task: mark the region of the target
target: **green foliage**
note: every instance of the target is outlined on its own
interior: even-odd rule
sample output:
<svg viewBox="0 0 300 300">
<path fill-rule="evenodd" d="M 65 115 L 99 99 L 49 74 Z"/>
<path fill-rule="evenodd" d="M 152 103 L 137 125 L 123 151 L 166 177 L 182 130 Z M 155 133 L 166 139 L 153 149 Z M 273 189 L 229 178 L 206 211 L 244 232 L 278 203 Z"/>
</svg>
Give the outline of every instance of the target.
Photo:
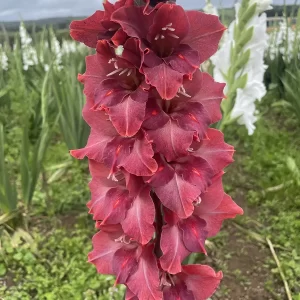
<svg viewBox="0 0 300 300">
<path fill-rule="evenodd" d="M 114 278 L 110 276 L 97 275 L 95 267 L 86 262 L 86 255 L 91 250 L 90 235 L 90 230 L 71 227 L 67 228 L 62 227 L 57 229 L 52 229 L 51 222 L 48 231 L 40 234 L 36 229 L 33 233 L 34 242 L 30 244 L 20 241 L 14 245 L 8 237 L 2 238 L 2 246 L 0 254 L 0 297 L 4 297 L 6 300 L 29 299 L 47 300 L 56 299 L 92 300 L 101 299 L 105 300 L 120 299 L 125 291 L 119 286 L 113 289 Z M 91 224 L 85 226 L 91 228 Z"/>
<path fill-rule="evenodd" d="M 89 132 L 89 128 L 82 117 L 82 108 L 85 102 L 85 99 L 82 90 L 82 88 L 77 81 L 77 75 L 79 70 L 83 70 L 84 60 L 82 59 L 77 61 L 75 59 L 70 62 L 69 67 L 58 72 L 58 71 L 52 73 L 50 85 L 51 85 L 59 116 L 59 123 L 62 134 L 67 145 L 70 150 L 84 147 L 86 143 Z"/>
<path fill-rule="evenodd" d="M 237 150 L 236 163 L 239 167 L 239 173 L 233 174 L 234 170 L 229 171 L 235 180 L 230 189 L 235 190 L 235 187 L 242 187 L 246 194 L 248 203 L 257 210 L 258 219 L 264 226 L 261 232 L 262 235 L 270 237 L 275 245 L 279 248 L 278 255 L 286 277 L 292 290 L 296 294 L 300 287 L 300 242 L 299 238 L 300 226 L 300 206 L 299 183 L 300 150 L 299 127 L 297 120 L 292 118 L 289 109 L 284 109 L 276 107 L 271 110 L 261 118 L 257 125 L 257 129 L 252 137 L 247 136 L 244 128 L 239 128 L 236 134 L 236 128 L 228 127 L 227 135 Z M 269 98 L 265 98 L 260 109 L 265 112 L 273 98 L 270 92 Z M 279 278 L 278 272 L 273 260 L 270 258 L 269 262 Z"/>
<path fill-rule="evenodd" d="M 283 79 L 282 80 L 284 88 L 284 98 L 289 104 L 290 111 L 296 115 L 298 119 L 300 125 L 300 90 L 299 86 L 300 78 L 300 69 L 296 69 L 293 73 L 291 71 L 287 70 L 285 75 Z"/>
<path fill-rule="evenodd" d="M 0 212 L 8 214 L 14 212 L 17 208 L 17 194 L 16 187 L 12 182 L 10 179 L 7 169 L 4 153 L 4 131 L 3 126 L 0 122 L 0 175 L 1 173 L 0 180 Z M 1 225 L 1 220 L 0 223 Z"/>
</svg>

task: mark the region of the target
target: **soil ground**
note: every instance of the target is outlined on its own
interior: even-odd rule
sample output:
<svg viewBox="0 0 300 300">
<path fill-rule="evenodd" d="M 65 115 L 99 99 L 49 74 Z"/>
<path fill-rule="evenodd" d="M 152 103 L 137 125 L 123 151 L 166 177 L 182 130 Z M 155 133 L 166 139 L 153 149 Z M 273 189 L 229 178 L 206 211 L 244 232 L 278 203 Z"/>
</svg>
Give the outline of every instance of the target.
<svg viewBox="0 0 300 300">
<path fill-rule="evenodd" d="M 255 219 L 256 211 L 248 207 L 244 198 L 243 192 L 239 191 L 240 194 L 234 199 L 244 210 L 244 215 L 240 218 L 241 222 L 248 220 L 246 229 L 237 222 L 233 220 L 226 221 L 222 229 L 223 234 L 220 238 L 216 237 L 216 242 L 212 241 L 211 249 L 209 256 L 205 259 L 205 263 L 213 265 L 215 269 L 222 269 L 224 276 L 219 291 L 211 298 L 214 300 L 276 300 L 285 300 L 286 296 L 282 282 L 276 282 L 271 270 L 267 261 L 273 259 L 271 252 L 267 245 L 263 240 L 259 241 L 254 237 L 250 235 L 258 231 Z"/>
</svg>

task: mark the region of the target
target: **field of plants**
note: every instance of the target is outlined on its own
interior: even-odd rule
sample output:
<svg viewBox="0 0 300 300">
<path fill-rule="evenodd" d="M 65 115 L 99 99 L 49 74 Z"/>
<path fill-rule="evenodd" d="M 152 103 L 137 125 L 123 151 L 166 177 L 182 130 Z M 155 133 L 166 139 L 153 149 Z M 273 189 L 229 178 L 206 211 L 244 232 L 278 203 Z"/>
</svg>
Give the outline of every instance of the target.
<svg viewBox="0 0 300 300">
<path fill-rule="evenodd" d="M 57 38 L 56 32 L 49 27 L 37 33 L 29 32 L 22 23 L 12 43 L 7 37 L 0 46 L 0 299 L 10 300 L 25 299 L 108 299 L 123 299 L 124 290 L 122 286 L 114 287 L 114 277 L 97 274 L 96 269 L 85 261 L 91 246 L 90 238 L 94 234 L 92 218 L 87 213 L 86 203 L 89 198 L 88 182 L 89 175 L 86 161 L 76 161 L 69 155 L 69 150 L 85 147 L 90 128 L 82 120 L 81 111 L 85 101 L 82 85 L 77 81 L 77 74 L 85 71 L 85 56 L 93 53 L 90 49 L 69 39 Z M 225 172 L 225 189 L 245 211 L 244 216 L 225 222 L 221 234 L 206 243 L 210 253 L 206 258 L 199 255 L 192 258 L 199 262 L 206 262 L 217 270 L 222 268 L 225 278 L 213 299 L 300 300 L 300 75 L 300 14 L 295 10 L 292 18 L 283 18 L 268 31 L 265 50 L 261 58 L 264 68 L 263 89 L 265 93 L 261 100 L 253 102 L 246 110 L 255 109 L 255 121 L 249 125 L 248 119 L 239 120 L 239 112 L 230 119 L 225 109 L 226 122 L 222 124 L 226 140 L 235 147 L 235 161 Z M 218 79 L 217 57 L 206 64 L 206 69 Z M 238 96 L 231 91 L 238 86 L 228 85 L 227 100 Z M 250 95 L 256 93 L 255 87 L 249 86 Z"/>
</svg>

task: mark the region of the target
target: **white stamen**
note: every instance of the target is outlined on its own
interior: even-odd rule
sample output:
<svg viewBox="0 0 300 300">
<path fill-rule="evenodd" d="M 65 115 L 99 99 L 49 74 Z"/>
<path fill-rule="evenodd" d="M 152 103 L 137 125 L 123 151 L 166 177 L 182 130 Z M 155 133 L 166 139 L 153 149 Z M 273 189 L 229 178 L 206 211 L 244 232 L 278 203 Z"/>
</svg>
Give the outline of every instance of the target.
<svg viewBox="0 0 300 300">
<path fill-rule="evenodd" d="M 173 286 L 175 286 L 175 284 L 173 280 L 172 275 L 168 273 L 168 276 Z"/>
<path fill-rule="evenodd" d="M 111 178 L 113 181 L 118 182 L 118 180 L 114 174 L 113 174 Z"/>
<path fill-rule="evenodd" d="M 163 35 L 161 35 L 161 39 L 165 39 L 165 36 Z"/>
<path fill-rule="evenodd" d="M 121 69 L 118 69 L 106 75 L 107 77 L 110 76 L 111 76 L 117 73 L 122 71 L 123 69 L 124 68 L 119 68 Z"/>
<path fill-rule="evenodd" d="M 169 283 L 166 277 L 167 277 L 167 273 L 166 275 L 165 271 L 161 277 L 160 282 L 160 286 L 164 287 L 165 286 L 171 286 L 171 283 Z"/>
<path fill-rule="evenodd" d="M 191 153 L 195 151 L 194 150 L 193 148 L 188 148 L 187 151 Z"/>
<path fill-rule="evenodd" d="M 132 74 L 133 70 L 134 69 L 129 69 L 127 76 L 130 76 Z"/>
<path fill-rule="evenodd" d="M 201 204 L 202 200 L 199 196 L 194 202 L 194 204 L 193 202 L 194 206 L 199 206 Z"/>
<path fill-rule="evenodd" d="M 117 60 L 115 63 L 114 61 L 114 65 L 115 69 L 119 69 L 117 64 Z"/>
<path fill-rule="evenodd" d="M 171 31 L 175 31 L 175 28 L 170 27 L 166 28 Z"/>
<path fill-rule="evenodd" d="M 176 35 L 171 33 L 168 33 L 168 35 L 174 38 L 179 39 L 179 36 Z"/>
<path fill-rule="evenodd" d="M 172 26 L 172 23 L 170 23 L 165 26 L 169 27 Z"/>
<path fill-rule="evenodd" d="M 165 31 L 169 28 L 166 27 L 163 27 L 162 30 Z"/>
<path fill-rule="evenodd" d="M 174 96 L 179 98 L 180 96 L 177 94 Z"/>
<path fill-rule="evenodd" d="M 126 68 L 118 75 L 120 76 L 125 73 L 130 69 Z"/>
<path fill-rule="evenodd" d="M 114 240 L 116 241 L 114 242 L 119 242 L 127 244 L 131 244 L 129 243 L 131 242 L 129 238 L 129 241 L 126 241 L 126 235 L 123 235 L 118 238 Z"/>
<path fill-rule="evenodd" d="M 115 29 L 113 28 L 109 28 L 108 31 L 115 31 Z"/>
<path fill-rule="evenodd" d="M 157 34 L 155 38 L 155 40 L 158 40 L 159 38 L 159 34 Z"/>
<path fill-rule="evenodd" d="M 178 94 L 180 94 L 187 97 L 191 98 L 191 96 L 190 95 L 186 93 L 186 91 L 183 86 L 181 86 L 178 91 Z"/>
<path fill-rule="evenodd" d="M 191 98 L 191 96 L 184 92 L 179 92 L 177 93 L 181 94 L 186 97 Z"/>
<path fill-rule="evenodd" d="M 118 61 L 114 58 L 112 58 L 107 62 L 110 64 L 113 62 Z"/>
</svg>

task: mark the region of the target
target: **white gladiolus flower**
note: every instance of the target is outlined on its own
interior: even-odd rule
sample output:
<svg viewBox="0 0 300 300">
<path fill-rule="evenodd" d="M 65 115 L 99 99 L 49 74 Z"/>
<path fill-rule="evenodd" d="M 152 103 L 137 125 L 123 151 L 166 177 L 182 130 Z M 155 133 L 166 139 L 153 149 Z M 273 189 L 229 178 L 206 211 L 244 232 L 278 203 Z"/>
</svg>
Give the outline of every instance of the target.
<svg viewBox="0 0 300 300">
<path fill-rule="evenodd" d="M 63 55 L 68 55 L 72 53 L 75 53 L 77 50 L 76 45 L 77 47 L 77 43 L 74 41 L 63 40 L 62 45 L 62 51 Z"/>
<path fill-rule="evenodd" d="M 245 125 L 248 131 L 248 134 L 251 135 L 254 133 L 255 127 L 254 123 L 257 121 L 257 117 L 255 115 L 256 108 L 255 104 L 255 100 L 251 95 L 251 90 L 250 93 L 246 90 L 238 89 L 234 107 L 231 113 L 231 117 L 234 118 L 238 118 L 238 123 L 241 125 Z"/>
<path fill-rule="evenodd" d="M 257 12 L 260 13 L 264 12 L 264 11 L 272 9 L 271 3 L 272 5 L 273 1 L 271 0 L 250 0 L 250 5 L 252 5 L 256 3 L 257 5 Z"/>
<path fill-rule="evenodd" d="M 266 89 L 263 83 L 259 81 L 251 81 L 253 82 L 248 82 L 246 88 L 237 90 L 237 95 L 235 101 L 235 105 L 231 113 L 231 118 L 238 118 L 238 124 L 245 125 L 248 131 L 249 135 L 251 135 L 254 133 L 255 127 L 254 123 L 257 121 L 256 111 L 256 107 L 255 102 L 259 99 L 266 94 Z"/>
<path fill-rule="evenodd" d="M 23 65 L 23 69 L 27 71 L 31 65 L 32 66 L 39 64 L 38 63 L 38 59 L 37 52 L 33 46 L 32 45 L 32 39 L 28 33 L 27 32 L 25 27 L 23 23 L 21 22 L 20 24 L 19 31 L 21 42 L 21 46 Z"/>
<path fill-rule="evenodd" d="M 60 44 L 58 40 L 53 31 L 51 31 L 51 50 L 55 57 L 54 64 L 55 67 L 59 70 L 63 69 L 62 62 L 62 54 L 63 56 L 62 50 L 60 46 Z"/>
<path fill-rule="evenodd" d="M 225 94 L 229 92 L 229 99 L 225 100 L 232 105 L 224 105 L 225 113 L 224 120 L 228 122 L 231 119 L 237 119 L 238 123 L 245 125 L 248 130 L 249 135 L 253 134 L 255 127 L 254 123 L 257 121 L 256 110 L 256 101 L 262 99 L 266 93 L 266 89 L 263 82 L 264 75 L 266 68 L 264 64 L 264 53 L 268 46 L 267 23 L 267 18 L 265 13 L 260 15 L 261 12 L 269 7 L 272 1 L 250 1 L 249 7 L 256 2 L 259 7 L 254 15 L 253 14 L 246 24 L 240 25 L 238 18 L 238 12 L 241 7 L 240 2 L 235 5 L 236 13 L 236 20 L 230 24 L 227 32 L 224 37 L 222 46 L 218 51 L 211 59 L 214 65 L 214 77 L 216 81 L 228 83 L 225 89 Z M 236 43 L 247 33 L 250 39 L 246 44 L 244 43 L 241 50 L 236 51 Z M 239 64 L 237 69 L 233 69 L 232 64 L 241 57 L 243 59 Z M 237 33 L 242 36 L 236 36 L 237 26 L 245 26 Z M 240 79 L 239 86 L 234 85 Z M 250 31 L 251 27 L 253 31 L 252 36 Z"/>
<path fill-rule="evenodd" d="M 204 12 L 208 14 L 210 14 L 218 16 L 219 15 L 218 12 L 217 8 L 209 1 L 211 0 L 206 0 L 206 4 L 204 8 L 203 9 Z"/>
<path fill-rule="evenodd" d="M 2 70 L 7 71 L 8 69 L 8 58 L 6 54 L 4 49 L 3 48 L 1 44 L 0 45 L 0 68 L 1 66 Z"/>
<path fill-rule="evenodd" d="M 271 60 L 274 60 L 278 54 L 281 54 L 284 60 L 288 61 L 289 63 L 294 55 L 294 46 L 296 41 L 300 39 L 300 32 L 296 33 L 292 28 L 287 25 L 286 19 L 283 19 L 279 26 L 279 29 L 274 31 L 270 34 L 270 40 L 269 53 Z M 300 52 L 299 50 L 299 54 L 298 58 L 300 58 Z"/>
</svg>

